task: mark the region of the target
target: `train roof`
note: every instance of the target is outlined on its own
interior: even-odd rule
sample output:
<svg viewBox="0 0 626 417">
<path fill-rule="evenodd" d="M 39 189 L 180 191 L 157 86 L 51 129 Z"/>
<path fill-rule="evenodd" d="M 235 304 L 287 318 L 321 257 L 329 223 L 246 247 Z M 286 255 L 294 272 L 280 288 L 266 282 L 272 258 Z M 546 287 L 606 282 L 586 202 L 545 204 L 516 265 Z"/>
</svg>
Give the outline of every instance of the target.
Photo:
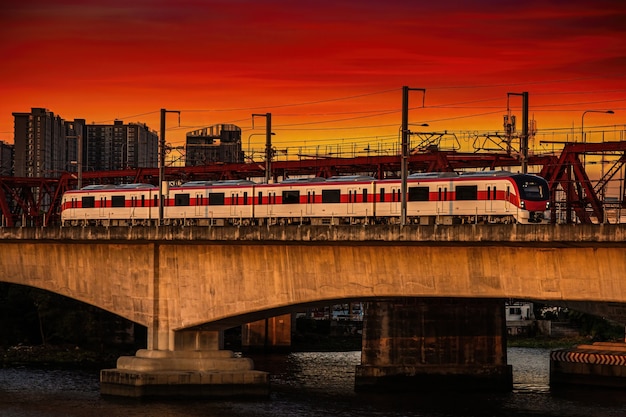
<svg viewBox="0 0 626 417">
<path fill-rule="evenodd" d="M 321 177 L 309 177 L 307 178 L 292 178 L 286 179 L 280 182 L 281 184 L 284 183 L 303 183 L 320 182 L 324 182 L 327 180 Z"/>
<path fill-rule="evenodd" d="M 344 176 L 333 176 L 327 179 L 326 181 L 370 181 L 375 180 L 375 178 L 371 176 L 361 175 L 346 175 Z"/>
<path fill-rule="evenodd" d="M 256 184 L 252 181 L 240 179 L 234 180 L 220 180 L 216 181 L 210 180 L 199 180 L 186 182 L 177 187 L 183 188 L 188 187 L 195 187 L 218 186 L 224 186 L 243 185 L 247 185 Z"/>
<path fill-rule="evenodd" d="M 464 177 L 469 176 L 509 176 L 513 175 L 510 171 L 500 170 L 489 170 L 487 171 L 480 171 L 464 172 L 460 175 Z"/>
<path fill-rule="evenodd" d="M 215 181 L 209 180 L 200 180 L 196 181 L 192 181 L 186 182 L 178 186 L 181 187 L 198 187 L 211 185 L 215 183 Z"/>
<path fill-rule="evenodd" d="M 121 184 L 113 188 L 122 189 L 140 189 L 153 188 L 157 188 L 157 187 L 151 184 L 141 183 L 132 183 L 128 184 Z"/>
<path fill-rule="evenodd" d="M 438 178 L 443 178 L 458 177 L 459 175 L 455 172 L 423 172 L 419 173 L 415 173 L 408 175 L 407 179 L 417 179 Z"/>
</svg>

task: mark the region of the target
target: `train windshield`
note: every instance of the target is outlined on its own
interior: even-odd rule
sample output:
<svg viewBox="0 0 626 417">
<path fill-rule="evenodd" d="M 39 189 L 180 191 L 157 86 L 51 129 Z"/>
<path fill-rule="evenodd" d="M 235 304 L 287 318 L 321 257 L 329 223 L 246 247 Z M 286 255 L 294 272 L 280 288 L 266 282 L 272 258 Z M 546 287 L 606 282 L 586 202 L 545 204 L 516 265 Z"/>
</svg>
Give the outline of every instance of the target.
<svg viewBox="0 0 626 417">
<path fill-rule="evenodd" d="M 518 185 L 522 199 L 534 201 L 540 201 L 549 199 L 549 189 L 547 183 L 544 179 L 535 177 L 527 176 L 516 177 L 516 181 Z"/>
</svg>

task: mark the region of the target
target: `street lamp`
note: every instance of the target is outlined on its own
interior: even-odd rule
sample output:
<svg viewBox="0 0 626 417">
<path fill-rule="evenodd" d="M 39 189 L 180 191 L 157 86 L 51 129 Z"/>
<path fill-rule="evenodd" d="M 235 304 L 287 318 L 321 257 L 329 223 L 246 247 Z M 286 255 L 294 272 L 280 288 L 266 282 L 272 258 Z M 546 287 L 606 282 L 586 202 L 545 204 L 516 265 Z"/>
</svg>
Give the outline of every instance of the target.
<svg viewBox="0 0 626 417">
<path fill-rule="evenodd" d="M 614 110 L 587 110 L 582 113 L 581 120 L 581 139 L 583 144 L 586 143 L 586 136 L 584 130 L 584 117 L 586 113 L 597 113 L 614 114 Z M 586 153 L 583 153 L 583 165 L 585 168 L 586 162 Z"/>
<path fill-rule="evenodd" d="M 581 120 L 581 139 L 583 143 L 586 143 L 586 139 L 584 131 L 584 118 L 585 114 L 590 113 L 597 113 L 614 114 L 614 110 L 587 110 L 582 113 Z"/>
</svg>

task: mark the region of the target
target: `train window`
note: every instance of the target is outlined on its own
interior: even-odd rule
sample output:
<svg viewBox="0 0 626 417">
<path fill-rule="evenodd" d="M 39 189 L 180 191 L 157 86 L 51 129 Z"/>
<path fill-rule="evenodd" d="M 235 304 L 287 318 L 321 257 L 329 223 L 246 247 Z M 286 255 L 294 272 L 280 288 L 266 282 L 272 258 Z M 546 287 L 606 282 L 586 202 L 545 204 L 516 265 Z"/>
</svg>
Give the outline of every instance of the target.
<svg viewBox="0 0 626 417">
<path fill-rule="evenodd" d="M 248 205 L 248 194 L 249 193 L 245 192 L 243 194 L 243 203 L 244 205 Z"/>
<path fill-rule="evenodd" d="M 94 208 L 95 206 L 95 198 L 93 197 L 82 197 L 82 208 Z"/>
<path fill-rule="evenodd" d="M 154 203 L 153 207 L 159 207 L 158 195 L 155 195 L 154 198 Z"/>
<path fill-rule="evenodd" d="M 224 193 L 209 193 L 209 205 L 224 205 L 225 199 L 225 197 Z"/>
<path fill-rule="evenodd" d="M 288 190 L 282 192 L 282 204 L 299 204 L 300 200 L 300 195 L 299 191 L 295 190 Z"/>
<path fill-rule="evenodd" d="M 174 199 L 174 205 L 177 206 L 189 206 L 190 199 L 190 195 L 188 194 L 175 194 Z"/>
<path fill-rule="evenodd" d="M 526 181 L 521 184 L 521 190 L 524 198 L 531 200 L 541 200 L 545 198 L 549 195 L 548 192 L 547 187 L 543 186 L 537 182 L 531 181 Z"/>
<path fill-rule="evenodd" d="M 457 186 L 455 190 L 456 192 L 456 200 L 476 200 L 477 198 L 477 187 L 476 185 L 472 185 L 470 186 Z"/>
<path fill-rule="evenodd" d="M 260 190 L 258 193 L 258 205 L 262 205 L 262 193 Z"/>
<path fill-rule="evenodd" d="M 429 188 L 427 187 L 409 187 L 408 192 L 407 200 L 410 201 L 428 201 L 429 199 Z"/>
<path fill-rule="evenodd" d="M 339 190 L 322 190 L 322 203 L 340 203 L 341 195 L 341 191 Z"/>
<path fill-rule="evenodd" d="M 145 207 L 145 195 L 142 195 L 141 198 L 141 207 Z"/>
<path fill-rule="evenodd" d="M 363 202 L 367 202 L 368 198 L 368 191 L 367 189 L 363 189 L 362 192 L 362 196 Z"/>
<path fill-rule="evenodd" d="M 111 207 L 125 207 L 125 196 L 112 196 L 111 199 Z"/>
<path fill-rule="evenodd" d="M 497 191 L 495 185 L 493 188 L 493 195 L 492 199 L 495 200 L 496 200 L 497 195 Z"/>
<path fill-rule="evenodd" d="M 385 190 L 386 189 L 382 188 L 380 190 L 380 202 L 384 202 L 385 200 Z"/>
</svg>

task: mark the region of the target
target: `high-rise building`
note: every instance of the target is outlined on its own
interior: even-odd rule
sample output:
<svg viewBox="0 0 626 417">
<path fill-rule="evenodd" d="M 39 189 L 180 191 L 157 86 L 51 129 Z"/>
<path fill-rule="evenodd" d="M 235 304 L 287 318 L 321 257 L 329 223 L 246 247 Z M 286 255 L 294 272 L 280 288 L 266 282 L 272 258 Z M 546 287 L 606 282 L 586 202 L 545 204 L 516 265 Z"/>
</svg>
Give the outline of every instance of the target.
<svg viewBox="0 0 626 417">
<path fill-rule="evenodd" d="M 194 166 L 205 165 L 216 162 L 231 163 L 239 163 L 243 162 L 243 153 L 241 147 L 241 130 L 238 126 L 230 124 L 219 124 L 186 133 L 186 166 Z"/>
<path fill-rule="evenodd" d="M 14 119 L 14 143 L 15 149 L 14 172 L 16 176 L 27 177 L 51 177 L 58 176 L 60 172 L 66 170 L 65 150 L 65 132 L 63 128 L 63 119 L 46 109 L 42 108 L 32 108 L 30 113 L 13 113 Z"/>
<path fill-rule="evenodd" d="M 119 119 L 112 124 L 86 124 L 84 119 L 66 121 L 45 108 L 32 108 L 30 113 L 13 113 L 15 119 L 14 132 L 15 143 L 14 160 L 14 172 L 16 176 L 35 177 L 55 177 L 64 172 L 76 172 L 80 163 L 83 171 L 118 170 L 128 168 L 158 167 L 158 135 L 144 124 L 138 123 L 125 124 Z"/>
<path fill-rule="evenodd" d="M 76 119 L 73 121 L 65 121 L 64 125 L 65 129 L 66 151 L 65 160 L 68 162 L 67 167 L 67 171 L 72 172 L 77 172 L 78 168 L 78 164 L 82 162 L 84 169 L 86 159 L 85 152 L 85 142 L 86 134 L 85 119 Z M 82 156 L 79 157 L 79 153 L 82 149 Z"/>
<path fill-rule="evenodd" d="M 7 143 L 3 141 L 0 141 L 0 176 L 12 176 L 13 174 L 14 145 Z"/>
<path fill-rule="evenodd" d="M 85 170 L 116 170 L 128 168 L 158 167 L 158 136 L 156 132 L 149 129 L 147 125 L 138 123 L 124 124 L 121 120 L 116 120 L 113 125 L 94 124 L 86 125 L 86 138 L 83 151 L 86 158 L 83 164 Z"/>
</svg>

